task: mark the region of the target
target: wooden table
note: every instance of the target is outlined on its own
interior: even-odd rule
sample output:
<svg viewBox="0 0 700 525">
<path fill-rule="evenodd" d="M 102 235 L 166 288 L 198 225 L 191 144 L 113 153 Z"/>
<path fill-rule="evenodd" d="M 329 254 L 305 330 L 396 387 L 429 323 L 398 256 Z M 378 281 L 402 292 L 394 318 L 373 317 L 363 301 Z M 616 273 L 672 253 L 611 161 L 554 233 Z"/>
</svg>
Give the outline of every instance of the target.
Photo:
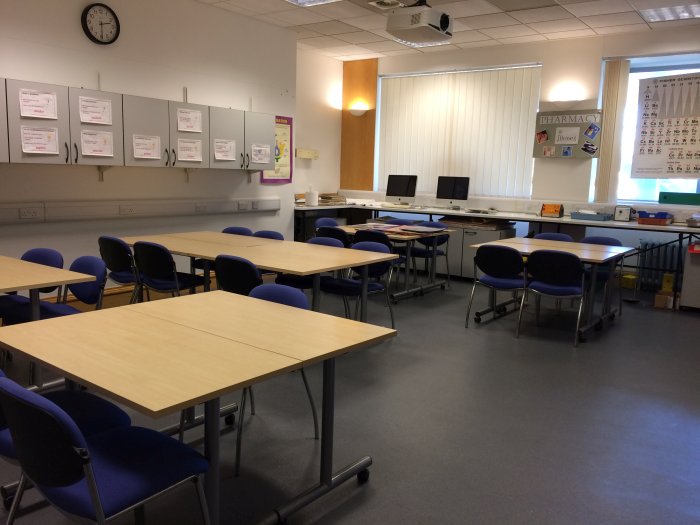
<svg viewBox="0 0 700 525">
<path fill-rule="evenodd" d="M 432 232 L 418 232 L 410 230 L 411 226 L 394 225 L 388 228 L 386 223 L 367 223 L 363 224 L 337 226 L 350 235 L 354 235 L 358 230 L 376 230 L 386 234 L 389 240 L 406 244 L 406 268 L 404 284 L 404 290 L 390 295 L 394 302 L 407 297 L 415 296 L 440 287 L 444 289 L 445 280 L 436 281 L 435 277 L 436 271 L 436 250 L 433 249 L 427 284 L 419 285 L 414 279 L 414 286 L 410 288 L 408 283 L 413 261 L 411 252 L 416 241 L 420 239 L 431 239 L 435 242 L 440 235 L 446 235 L 454 231 L 448 229 Z"/>
<path fill-rule="evenodd" d="M 608 295 L 604 298 L 602 314 L 594 319 L 593 308 L 597 278 L 598 266 L 608 264 L 610 270 L 608 274 L 609 281 L 614 276 L 614 264 L 622 257 L 636 251 L 637 248 L 572 242 L 520 237 L 514 237 L 471 246 L 478 247 L 484 245 L 497 245 L 510 247 L 519 251 L 522 255 L 526 256 L 537 250 L 557 250 L 577 255 L 582 262 L 590 264 L 591 271 L 588 295 L 589 299 L 585 304 L 584 319 L 585 324 L 580 330 L 581 335 L 592 328 L 600 325 L 604 319 L 614 318 L 616 311 L 610 307 Z"/>
<path fill-rule="evenodd" d="M 139 241 L 155 242 L 164 246 L 173 253 L 212 261 L 220 254 L 235 255 L 247 259 L 260 269 L 297 275 L 313 275 L 313 310 L 318 311 L 320 307 L 320 273 L 353 267 L 362 267 L 362 286 L 360 320 L 366 322 L 367 300 L 367 269 L 369 264 L 395 259 L 397 255 L 338 248 L 288 241 L 283 241 L 213 232 L 187 232 L 183 233 L 123 237 L 124 241 L 131 245 Z M 210 270 L 205 264 L 205 274 Z"/>
<path fill-rule="evenodd" d="M 22 353 L 39 362 L 58 371 L 67 378 L 103 393 L 151 417 L 174 413 L 198 403 L 205 403 L 205 455 L 211 463 L 205 486 L 213 524 L 219 523 L 220 486 L 219 431 L 219 396 L 318 361 L 323 361 L 323 394 L 320 483 L 276 512 L 285 517 L 354 476 L 365 471 L 372 461 L 368 455 L 337 475 L 332 472 L 335 360 L 338 355 L 374 344 L 395 336 L 394 330 L 224 292 L 216 291 L 109 309 L 3 328 L 0 332 L 0 347 Z"/>
</svg>

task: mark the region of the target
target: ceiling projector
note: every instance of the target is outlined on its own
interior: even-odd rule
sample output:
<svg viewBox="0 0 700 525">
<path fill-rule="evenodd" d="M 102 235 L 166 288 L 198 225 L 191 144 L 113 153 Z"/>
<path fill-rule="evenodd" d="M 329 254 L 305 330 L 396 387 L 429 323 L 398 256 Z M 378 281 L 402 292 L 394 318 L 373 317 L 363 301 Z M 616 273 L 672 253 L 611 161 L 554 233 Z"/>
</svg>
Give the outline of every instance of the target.
<svg viewBox="0 0 700 525">
<path fill-rule="evenodd" d="M 452 21 L 449 15 L 439 11 L 425 4 L 417 4 L 412 6 L 395 9 L 388 16 L 386 31 L 396 38 L 409 44 L 428 44 L 448 41 L 452 36 Z"/>
</svg>

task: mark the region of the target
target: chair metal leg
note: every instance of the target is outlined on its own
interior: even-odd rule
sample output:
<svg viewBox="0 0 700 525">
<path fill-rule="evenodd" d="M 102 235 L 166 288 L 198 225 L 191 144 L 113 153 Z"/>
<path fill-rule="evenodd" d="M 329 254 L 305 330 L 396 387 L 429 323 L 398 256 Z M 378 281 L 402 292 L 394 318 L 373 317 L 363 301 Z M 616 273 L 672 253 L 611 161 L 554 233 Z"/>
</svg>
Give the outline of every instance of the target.
<svg viewBox="0 0 700 525">
<path fill-rule="evenodd" d="M 516 338 L 520 337 L 519 336 L 521 319 L 525 301 L 526 301 L 527 292 L 527 288 L 523 293 L 520 304 L 518 318 L 516 326 Z"/>
<path fill-rule="evenodd" d="M 577 318 L 576 329 L 574 340 L 574 347 L 578 347 L 579 335 L 580 325 L 583 309 L 584 299 L 584 295 L 582 295 L 580 299 L 579 309 Z"/>
<path fill-rule="evenodd" d="M 314 401 L 304 368 L 301 368 L 301 374 L 306 391 L 311 407 L 313 417 L 314 425 L 314 436 L 317 441 L 319 438 L 319 427 L 316 407 Z"/>
<path fill-rule="evenodd" d="M 210 525 L 210 521 L 208 508 L 205 494 L 202 480 L 201 476 L 197 476 L 194 481 L 199 501 L 202 518 L 203 525 Z"/>
<path fill-rule="evenodd" d="M 243 388 L 241 396 L 240 409 L 240 414 L 238 420 L 237 434 L 236 441 L 235 461 L 234 468 L 234 476 L 237 477 L 239 476 L 240 468 L 240 461 L 242 442 L 243 419 L 244 419 L 245 408 L 247 388 Z"/>
<path fill-rule="evenodd" d="M 23 472 L 20 477 L 18 485 L 8 516 L 7 521 L 7 525 L 12 525 L 14 522 L 16 514 L 19 508 L 20 503 L 27 484 L 27 479 Z"/>
<path fill-rule="evenodd" d="M 466 311 L 465 328 L 468 328 L 470 312 L 472 305 L 473 300 L 475 293 L 475 289 L 478 281 L 476 277 L 474 277 L 474 281 Z"/>
<path fill-rule="evenodd" d="M 385 289 L 387 305 L 389 309 L 391 321 L 391 328 L 394 329 L 395 327 L 395 322 L 393 310 L 389 293 L 388 287 L 385 287 Z"/>
<path fill-rule="evenodd" d="M 449 260 L 448 253 L 446 250 L 445 255 L 445 256 L 447 275 L 447 288 L 451 287 L 450 286 L 450 275 Z"/>
<path fill-rule="evenodd" d="M 247 388 L 248 390 L 248 394 L 250 398 L 250 406 L 251 410 L 250 411 L 251 415 L 255 415 L 255 404 L 253 391 L 252 386 L 251 386 Z"/>
</svg>

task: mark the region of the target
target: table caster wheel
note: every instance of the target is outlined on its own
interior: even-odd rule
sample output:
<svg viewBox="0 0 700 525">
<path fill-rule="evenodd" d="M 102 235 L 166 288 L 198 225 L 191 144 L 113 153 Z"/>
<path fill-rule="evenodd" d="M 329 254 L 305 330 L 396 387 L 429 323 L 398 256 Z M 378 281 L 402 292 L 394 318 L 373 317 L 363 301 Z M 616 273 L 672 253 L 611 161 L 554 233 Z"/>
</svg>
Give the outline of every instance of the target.
<svg viewBox="0 0 700 525">
<path fill-rule="evenodd" d="M 601 331 L 603 327 L 603 323 L 602 320 L 599 320 L 595 323 L 594 328 L 597 331 Z"/>
<path fill-rule="evenodd" d="M 227 426 L 234 426 L 235 424 L 235 416 L 234 414 L 230 414 L 225 416 L 224 421 Z"/>
<path fill-rule="evenodd" d="M 481 322 L 481 318 L 479 317 L 474 317 L 474 321 L 476 324 L 480 324 Z"/>
<path fill-rule="evenodd" d="M 359 472 L 358 472 L 357 476 L 358 484 L 362 485 L 366 483 L 369 479 L 370 475 L 369 469 L 365 469 Z"/>
<path fill-rule="evenodd" d="M 443 292 L 446 288 L 446 287 L 444 284 L 440 286 L 441 290 L 443 290 Z"/>
</svg>

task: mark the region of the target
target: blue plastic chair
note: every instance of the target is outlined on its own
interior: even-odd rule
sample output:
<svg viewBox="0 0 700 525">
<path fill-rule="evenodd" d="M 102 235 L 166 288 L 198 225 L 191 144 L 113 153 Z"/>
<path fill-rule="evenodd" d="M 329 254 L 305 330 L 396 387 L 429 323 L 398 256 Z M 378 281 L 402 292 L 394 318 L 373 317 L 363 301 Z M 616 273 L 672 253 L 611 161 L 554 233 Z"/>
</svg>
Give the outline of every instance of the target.
<svg viewBox="0 0 700 525">
<path fill-rule="evenodd" d="M 435 250 L 435 257 L 445 257 L 447 273 L 447 282 L 448 288 L 450 283 L 450 276 L 448 250 L 449 234 L 435 236 L 434 237 L 421 239 L 416 240 L 418 245 L 414 246 L 411 252 L 414 268 L 417 268 L 415 261 L 417 259 L 423 259 L 425 266 L 425 272 L 428 273 L 428 265 L 432 264 L 433 256 L 433 250 Z M 418 223 L 418 226 L 447 229 L 447 225 L 441 222 L 435 221 L 423 221 Z M 440 248 L 441 246 L 445 249 Z"/>
<path fill-rule="evenodd" d="M 573 242 L 574 240 L 572 236 L 568 234 L 559 232 L 544 232 L 533 235 L 533 239 L 551 240 L 569 242 Z"/>
<path fill-rule="evenodd" d="M 87 436 L 115 428 L 130 426 L 131 422 L 129 415 L 124 411 L 112 403 L 88 392 L 81 390 L 58 390 L 43 394 L 43 396 L 62 408 L 73 419 L 80 430 Z M 18 463 L 17 455 L 10 431 L 0 410 L 0 456 L 13 465 Z M 17 484 L 3 486 L 3 503 L 8 506 L 13 498 L 20 499 L 14 495 Z M 0 377 L 7 377 L 0 369 Z M 21 504 L 18 500 L 17 505 Z"/>
<path fill-rule="evenodd" d="M 300 290 L 296 288 L 284 285 L 272 283 L 258 285 L 251 291 L 249 296 L 254 298 L 302 309 L 309 309 L 309 302 L 305 294 Z M 236 459 L 234 472 L 237 477 L 239 475 L 243 419 L 245 411 L 246 397 L 247 393 L 250 393 L 252 402 L 252 388 L 248 387 L 243 390 L 242 394 L 237 438 Z M 314 425 L 314 433 L 315 439 L 319 439 L 319 427 L 316 407 L 307 378 L 304 368 L 300 368 L 300 372 L 311 407 Z"/>
<path fill-rule="evenodd" d="M 271 239 L 276 240 L 284 240 L 284 236 L 279 232 L 271 230 L 259 230 L 252 234 L 255 237 Z"/>
<path fill-rule="evenodd" d="M 470 313 L 477 285 L 488 287 L 490 298 L 489 302 L 490 308 L 483 313 L 492 312 L 494 317 L 504 314 L 506 306 L 499 308 L 496 302 L 496 291 L 507 291 L 513 294 L 513 303 L 517 306 L 517 292 L 526 290 L 527 282 L 527 277 L 525 272 L 523 259 L 519 251 L 511 247 L 492 245 L 483 245 L 477 249 L 474 259 L 474 280 L 466 312 L 465 327 L 468 327 Z M 474 319 L 476 323 L 481 323 L 481 316 L 478 312 Z"/>
<path fill-rule="evenodd" d="M 229 255 L 218 255 L 214 262 L 214 266 L 218 289 L 242 295 L 248 295 L 253 288 L 263 283 L 260 273 L 256 266 L 248 260 L 241 257 Z"/>
<path fill-rule="evenodd" d="M 533 292 L 536 296 L 536 319 L 539 324 L 540 300 L 542 296 L 550 296 L 556 299 L 578 299 L 579 303 L 574 342 L 574 346 L 578 346 L 580 323 L 583 309 L 585 294 L 584 271 L 583 265 L 579 257 L 571 253 L 553 250 L 536 250 L 529 255 L 527 262 L 527 272 L 531 278 L 524 293 L 520 305 L 516 334 L 518 338 L 524 304 L 529 293 Z"/>
<path fill-rule="evenodd" d="M 338 222 L 333 218 L 327 217 L 321 217 L 317 219 L 316 220 L 314 224 L 314 228 L 317 229 L 324 226 L 329 227 L 336 227 L 338 226 Z"/>
<path fill-rule="evenodd" d="M 352 297 L 356 298 L 355 313 L 356 318 L 358 314 L 361 291 L 361 281 L 357 278 L 345 278 L 323 277 L 321 280 L 321 290 L 325 292 L 343 297 L 345 312 L 347 318 L 351 318 L 348 298 Z M 389 295 L 388 288 L 381 280 L 389 271 L 392 265 L 391 261 L 369 264 L 368 267 L 368 295 L 380 293 L 384 292 L 386 296 L 386 303 L 389 309 L 391 320 L 391 325 L 394 329 L 394 316 Z M 352 249 L 364 250 L 382 253 L 390 253 L 390 249 L 385 244 L 367 241 L 353 244 Z M 361 272 L 361 267 L 353 268 L 353 272 L 359 275 Z"/>
<path fill-rule="evenodd" d="M 115 428 L 86 436 L 69 414 L 52 401 L 26 389 L 6 378 L 0 378 L 0 405 L 10 431 L 22 472 L 17 491 L 7 522 L 12 523 L 27 483 L 32 482 L 49 502 L 63 513 L 75 519 L 101 524 L 136 509 L 138 513 L 143 504 L 164 492 L 191 481 L 195 481 L 204 523 L 210 523 L 201 478 L 208 469 L 208 462 L 195 450 L 153 430 L 132 426 Z"/>
<path fill-rule="evenodd" d="M 581 239 L 579 242 L 584 243 L 611 246 L 622 246 L 622 242 L 616 238 L 604 236 L 588 236 Z M 607 304 L 609 291 L 608 287 L 610 272 L 610 267 L 600 265 L 597 270 L 597 284 L 603 284 L 605 297 L 604 303 Z M 622 313 L 622 278 L 624 262 L 624 257 L 620 257 L 613 263 L 613 268 L 619 264 L 618 277 L 618 312 L 621 317 Z M 591 273 L 587 267 L 586 272 L 586 277 L 589 278 Z"/>
<path fill-rule="evenodd" d="M 317 229 L 316 234 L 317 237 L 322 237 L 333 238 L 338 240 L 342 242 L 344 247 L 350 247 L 351 243 L 351 239 L 347 232 L 341 229 L 336 226 L 322 226 Z"/>
<path fill-rule="evenodd" d="M 181 290 L 192 289 L 205 283 L 205 277 L 198 275 L 177 271 L 175 263 L 169 250 L 160 244 L 149 242 L 139 241 L 134 244 L 134 255 L 136 266 L 140 276 L 142 284 L 148 289 L 163 293 L 170 293 L 174 296 L 179 296 Z"/>
<path fill-rule="evenodd" d="M 359 230 L 354 234 L 353 239 L 354 243 L 364 242 L 368 241 L 371 242 L 375 242 L 386 245 L 391 250 L 389 251 L 394 252 L 394 246 L 387 234 L 381 231 L 369 229 L 362 229 L 364 230 Z M 399 258 L 392 260 L 388 278 L 386 283 L 391 284 L 391 281 L 394 269 L 406 263 L 406 259 L 404 255 L 400 255 Z"/>
<path fill-rule="evenodd" d="M 132 251 L 129 245 L 120 238 L 109 236 L 102 236 L 98 238 L 98 244 L 101 258 L 106 264 L 108 272 L 107 277 L 118 284 L 125 285 L 133 285 L 133 292 L 130 299 L 129 304 L 137 302 L 140 294 L 141 286 Z"/>
<path fill-rule="evenodd" d="M 252 230 L 246 227 L 238 226 L 230 226 L 222 230 L 222 233 L 240 235 L 248 236 L 252 236 L 253 234 Z"/>
<path fill-rule="evenodd" d="M 313 276 L 286 274 L 280 274 L 275 278 L 275 283 L 293 287 L 302 290 L 313 288 Z M 321 245 L 333 247 L 344 247 L 342 242 L 336 238 L 326 237 L 313 237 L 306 241 L 309 244 Z"/>
</svg>

